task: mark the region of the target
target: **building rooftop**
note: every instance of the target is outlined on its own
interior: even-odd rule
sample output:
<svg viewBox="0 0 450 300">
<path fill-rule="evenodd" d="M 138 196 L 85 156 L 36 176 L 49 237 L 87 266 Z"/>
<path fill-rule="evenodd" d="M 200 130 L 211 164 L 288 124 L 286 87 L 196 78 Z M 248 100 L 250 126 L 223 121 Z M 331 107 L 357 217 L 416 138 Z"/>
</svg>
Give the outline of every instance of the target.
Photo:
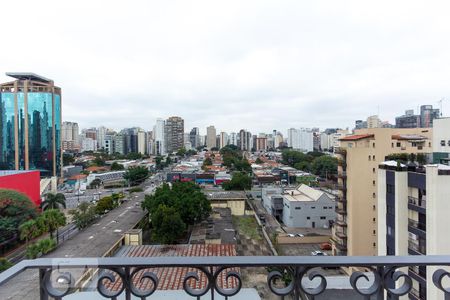
<svg viewBox="0 0 450 300">
<path fill-rule="evenodd" d="M 161 257 L 161 258 L 174 256 L 181 257 L 190 257 L 223 256 L 236 256 L 236 249 L 235 245 L 227 244 L 185 244 L 181 245 L 152 245 L 130 246 L 123 246 L 115 256 L 124 257 Z M 151 268 L 138 271 L 142 273 L 146 271 L 154 272 L 159 279 L 157 290 L 179 290 L 183 289 L 183 280 L 188 272 L 195 271 L 194 269 L 185 267 L 166 267 L 162 268 Z M 226 272 L 222 272 L 219 276 L 218 282 L 222 288 L 233 288 L 237 286 L 237 279 L 226 279 Z M 190 282 L 191 288 L 204 288 L 207 282 L 206 275 L 199 271 L 199 279 L 198 283 Z M 152 283 L 149 281 L 143 281 L 139 282 L 134 282 L 139 289 L 146 289 L 150 288 Z M 118 290 L 121 286 L 121 280 L 117 280 L 108 287 L 112 290 Z M 240 268 L 229 268 L 238 272 Z"/>
<path fill-rule="evenodd" d="M 325 194 L 325 192 L 315 189 L 307 185 L 303 184 L 301 185 L 295 189 L 286 191 L 283 193 L 283 197 L 284 197 L 289 201 L 317 201 L 321 196 Z"/>
<path fill-rule="evenodd" d="M 392 137 L 391 138 L 395 140 L 414 140 L 419 141 L 426 140 L 427 138 L 427 137 L 415 134 L 400 134 L 398 135 L 392 135 Z"/>
<path fill-rule="evenodd" d="M 234 200 L 238 199 L 239 200 L 243 200 L 247 199 L 245 192 L 241 191 L 219 191 L 215 192 L 213 191 L 209 191 L 205 193 L 208 199 L 213 200 Z"/>
<path fill-rule="evenodd" d="M 42 76 L 36 74 L 31 72 L 6 72 L 5 74 L 10 77 L 17 78 L 15 79 L 22 80 L 31 80 L 46 83 L 52 82 L 52 80 Z"/>
<path fill-rule="evenodd" d="M 362 134 L 358 135 L 354 135 L 346 136 L 342 138 L 338 139 L 341 141 L 354 141 L 363 139 L 368 138 L 373 138 L 374 136 L 374 134 Z"/>
</svg>

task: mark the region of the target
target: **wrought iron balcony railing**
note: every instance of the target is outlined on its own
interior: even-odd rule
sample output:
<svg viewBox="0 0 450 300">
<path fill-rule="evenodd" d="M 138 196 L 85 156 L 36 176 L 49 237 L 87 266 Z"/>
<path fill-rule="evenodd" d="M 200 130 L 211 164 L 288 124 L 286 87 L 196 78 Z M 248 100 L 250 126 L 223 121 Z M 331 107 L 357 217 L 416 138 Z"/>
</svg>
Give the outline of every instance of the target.
<svg viewBox="0 0 450 300">
<path fill-rule="evenodd" d="M 92 284 L 92 292 L 96 291 L 106 298 L 116 299 L 125 295 L 125 299 L 131 299 L 132 295 L 141 299 L 152 299 L 152 295 L 158 287 L 158 268 L 185 268 L 190 270 L 182 280 L 183 290 L 189 295 L 198 299 L 212 298 L 219 293 L 227 299 L 239 293 L 243 285 L 240 269 L 245 268 L 256 268 L 265 267 L 271 270 L 267 275 L 267 284 L 271 292 L 282 297 L 290 295 L 295 299 L 300 299 L 305 295 L 316 296 L 326 291 L 328 278 L 323 273 L 322 268 L 349 267 L 363 268 L 374 275 L 371 281 L 365 272 L 355 271 L 349 277 L 350 286 L 359 294 L 367 298 L 385 299 L 385 292 L 388 297 L 395 298 L 410 293 L 413 287 L 412 280 L 408 272 L 402 272 L 402 268 L 422 266 L 450 266 L 450 256 L 425 256 L 335 257 L 331 256 L 321 257 L 269 256 L 249 256 L 245 257 L 158 257 L 146 258 L 142 257 L 90 258 L 73 258 L 25 260 L 0 274 L 0 287 L 7 281 L 27 269 L 39 269 L 39 284 L 36 288 L 42 300 L 50 297 L 61 299 L 80 290 L 79 283 L 87 278 L 81 270 L 98 270 L 96 278 L 88 278 Z M 449 272 L 439 268 L 433 273 L 433 285 L 442 292 L 445 297 L 450 297 L 450 289 L 443 286 L 444 278 L 450 276 Z M 231 288 L 223 288 L 223 281 L 235 281 Z M 305 287 L 305 281 L 309 282 Z"/>
<path fill-rule="evenodd" d="M 419 200 L 418 198 L 410 196 L 408 196 L 408 204 L 409 204 L 420 207 L 425 208 L 426 208 L 426 199 L 423 199 L 423 198 Z"/>
</svg>

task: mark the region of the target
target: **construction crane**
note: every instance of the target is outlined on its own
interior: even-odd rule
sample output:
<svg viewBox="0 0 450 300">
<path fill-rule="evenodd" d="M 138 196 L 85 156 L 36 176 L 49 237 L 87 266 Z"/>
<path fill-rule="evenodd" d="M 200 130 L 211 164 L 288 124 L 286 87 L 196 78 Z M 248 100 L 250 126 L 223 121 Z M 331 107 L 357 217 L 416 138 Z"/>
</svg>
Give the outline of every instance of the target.
<svg viewBox="0 0 450 300">
<path fill-rule="evenodd" d="M 447 100 L 445 99 L 447 98 L 443 97 L 436 103 L 439 103 L 440 107 L 440 117 L 444 116 L 443 115 L 442 109 L 442 105 L 443 101 Z"/>
</svg>

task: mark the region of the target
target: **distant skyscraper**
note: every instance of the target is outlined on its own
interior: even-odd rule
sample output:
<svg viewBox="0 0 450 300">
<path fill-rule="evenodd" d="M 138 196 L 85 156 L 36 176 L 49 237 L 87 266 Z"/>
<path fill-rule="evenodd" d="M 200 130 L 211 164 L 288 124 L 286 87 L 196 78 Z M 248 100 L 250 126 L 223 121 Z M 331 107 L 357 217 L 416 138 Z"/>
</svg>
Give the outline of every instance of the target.
<svg viewBox="0 0 450 300">
<path fill-rule="evenodd" d="M 79 134 L 79 128 L 78 123 L 72 122 L 63 122 L 61 128 L 61 130 L 62 150 L 67 151 L 79 151 L 80 149 Z"/>
<path fill-rule="evenodd" d="M 290 128 L 288 131 L 288 146 L 294 149 L 299 150 L 306 152 L 314 151 L 313 150 L 313 133 L 308 129 L 304 128 L 298 129 Z"/>
<path fill-rule="evenodd" d="M 147 154 L 147 134 L 143 129 L 139 128 L 137 132 L 137 152 L 143 155 Z"/>
<path fill-rule="evenodd" d="M 379 115 L 372 115 L 374 116 L 369 116 L 367 119 L 367 128 L 379 128 L 383 127 L 381 125 L 382 123 L 378 116 Z"/>
<path fill-rule="evenodd" d="M 222 132 L 220 133 L 219 144 L 219 148 L 222 148 L 226 146 L 227 144 L 228 146 L 228 134 L 226 132 Z"/>
<path fill-rule="evenodd" d="M 184 121 L 181 117 L 174 116 L 167 118 L 165 126 L 165 131 L 167 147 L 167 152 L 170 153 L 175 152 L 184 147 Z"/>
<path fill-rule="evenodd" d="M 199 128 L 197 127 L 195 127 L 190 131 L 189 138 L 192 148 L 196 148 L 200 146 L 200 139 Z"/>
<path fill-rule="evenodd" d="M 97 144 L 99 149 L 105 148 L 105 139 L 107 131 L 107 128 L 103 126 L 101 126 L 97 128 L 97 134 L 96 132 L 97 138 Z"/>
<path fill-rule="evenodd" d="M 243 151 L 251 151 L 251 140 L 252 136 L 250 132 L 246 131 L 245 129 L 241 129 L 239 132 L 239 141 L 238 148 Z"/>
<path fill-rule="evenodd" d="M 162 119 L 157 119 L 156 124 L 154 127 L 153 133 L 154 137 L 154 148 L 155 146 L 154 153 L 156 155 L 165 155 L 166 153 L 165 132 L 165 121 Z"/>
<path fill-rule="evenodd" d="M 237 138 L 237 134 L 235 132 L 231 132 L 229 138 L 229 143 L 230 145 L 234 145 L 236 146 L 238 145 Z"/>
<path fill-rule="evenodd" d="M 212 147 L 217 147 L 216 140 L 216 131 L 215 127 L 211 125 L 207 127 L 206 143 L 206 147 L 209 149 L 214 148 Z"/>
<path fill-rule="evenodd" d="M 440 113 L 439 109 L 433 109 L 433 105 L 422 105 L 420 108 L 420 120 L 421 126 L 422 128 L 426 128 L 433 127 L 433 120 L 438 118 L 440 117 Z"/>
<path fill-rule="evenodd" d="M 55 86 L 53 81 L 44 77 L 31 73 L 7 73 L 6 75 L 17 79 L 11 82 L 0 84 L 0 169 L 7 170 L 40 170 L 41 176 L 61 176 L 62 159 L 61 138 L 61 89 Z"/>
</svg>

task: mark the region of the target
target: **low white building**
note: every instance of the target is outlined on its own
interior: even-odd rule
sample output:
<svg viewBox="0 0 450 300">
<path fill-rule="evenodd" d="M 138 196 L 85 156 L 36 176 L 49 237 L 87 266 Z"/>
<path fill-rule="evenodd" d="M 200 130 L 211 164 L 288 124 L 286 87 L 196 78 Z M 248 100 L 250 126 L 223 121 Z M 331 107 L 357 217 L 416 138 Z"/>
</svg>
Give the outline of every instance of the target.
<svg viewBox="0 0 450 300">
<path fill-rule="evenodd" d="M 303 184 L 295 189 L 285 189 L 269 187 L 270 188 L 263 188 L 262 195 L 263 204 L 267 211 L 276 217 L 280 221 L 289 227 L 314 228 L 329 228 L 331 224 L 335 221 L 336 217 L 334 196 Z"/>
</svg>

